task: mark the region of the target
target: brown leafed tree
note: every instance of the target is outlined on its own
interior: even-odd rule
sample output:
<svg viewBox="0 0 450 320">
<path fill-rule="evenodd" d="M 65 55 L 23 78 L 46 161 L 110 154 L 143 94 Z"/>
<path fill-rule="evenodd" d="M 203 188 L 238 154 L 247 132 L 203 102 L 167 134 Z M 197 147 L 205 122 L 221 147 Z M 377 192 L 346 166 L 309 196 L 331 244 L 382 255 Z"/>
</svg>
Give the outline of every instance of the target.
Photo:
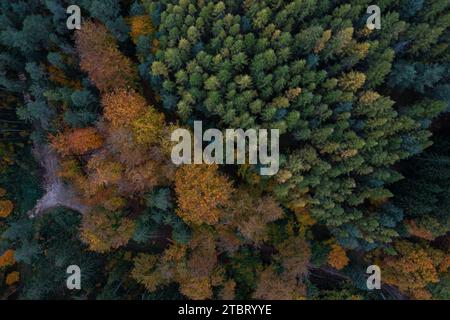
<svg viewBox="0 0 450 320">
<path fill-rule="evenodd" d="M 237 228 L 239 231 L 245 238 L 258 244 L 266 240 L 268 236 L 267 231 L 267 224 L 282 218 L 284 214 L 282 209 L 276 201 L 271 196 L 258 196 L 256 192 L 250 189 L 242 188 L 237 192 L 235 192 L 231 202 L 230 209 L 226 211 L 226 220 Z"/>
<path fill-rule="evenodd" d="M 201 229 L 195 231 L 193 237 L 190 242 L 189 246 L 191 250 L 187 263 L 189 270 L 191 274 L 197 277 L 202 277 L 209 276 L 212 272 L 217 264 L 217 256 L 214 239 L 212 233 L 205 230 Z"/>
<path fill-rule="evenodd" d="M 133 90 L 126 90 L 122 89 L 114 92 L 107 93 L 102 96 L 102 105 L 105 119 L 107 119 L 113 127 L 131 125 L 133 121 L 144 115 L 148 108 L 145 98 Z"/>
<path fill-rule="evenodd" d="M 0 218 L 5 218 L 9 216 L 13 210 L 14 206 L 13 202 L 9 200 L 5 199 L 0 199 Z"/>
<path fill-rule="evenodd" d="M 340 270 L 344 268 L 349 262 L 349 258 L 348 258 L 345 250 L 338 244 L 332 244 L 331 246 L 331 250 L 328 255 L 328 264 L 334 268 L 338 270 Z"/>
<path fill-rule="evenodd" d="M 439 282 L 439 272 L 447 270 L 442 270 L 443 262 L 445 265 L 448 255 L 441 251 L 429 247 L 425 242 L 421 244 L 417 244 L 404 240 L 395 243 L 394 245 L 397 255 L 393 256 L 387 256 L 380 262 L 380 266 L 383 271 L 383 278 L 386 283 L 397 286 L 400 290 L 417 298 L 423 299 L 431 296 L 427 294 L 426 285 Z"/>
<path fill-rule="evenodd" d="M 235 294 L 236 282 L 232 279 L 225 282 L 221 291 L 220 292 L 220 299 L 223 300 L 232 300 L 235 298 Z"/>
<path fill-rule="evenodd" d="M 303 286 L 298 286 L 295 280 L 284 277 L 280 275 L 275 272 L 273 267 L 269 267 L 260 272 L 258 281 L 256 289 L 252 297 L 256 299 L 271 300 L 288 300 L 299 299 L 304 298 L 305 294 L 305 290 Z"/>
<path fill-rule="evenodd" d="M 91 157 L 88 162 L 86 166 L 88 170 L 88 179 L 89 183 L 90 193 L 95 193 L 98 189 L 103 187 L 115 185 L 119 183 L 122 179 L 123 175 L 124 167 L 120 162 L 114 160 L 108 153 L 103 151 L 96 154 Z"/>
<path fill-rule="evenodd" d="M 288 278 L 293 279 L 299 278 L 307 274 L 307 268 L 311 255 L 311 251 L 308 244 L 305 239 L 299 236 L 295 237 L 291 237 L 287 240 L 282 243 L 277 247 L 278 253 L 276 257 L 282 265 L 284 270 L 283 272 Z"/>
<path fill-rule="evenodd" d="M 101 147 L 103 143 L 103 139 L 95 128 L 90 127 L 88 128 L 83 128 L 71 129 L 50 137 L 51 144 L 54 149 L 60 154 L 64 156 L 73 155 L 82 155 Z"/>
<path fill-rule="evenodd" d="M 15 257 L 14 250 L 10 249 L 7 249 L 0 257 L 0 269 L 4 267 L 10 266 L 16 263 Z"/>
<path fill-rule="evenodd" d="M 134 16 L 129 19 L 130 28 L 131 28 L 130 34 L 133 41 L 136 44 L 140 36 L 145 36 L 154 32 L 155 30 L 152 24 L 150 17 L 147 15 L 140 15 L 138 16 Z"/>
<path fill-rule="evenodd" d="M 89 78 L 98 89 L 102 92 L 108 92 L 112 90 L 121 89 L 133 88 L 138 78 L 136 69 L 131 60 L 122 54 L 119 50 L 115 39 L 102 24 L 90 21 L 84 22 L 82 28 L 75 33 L 75 45 L 80 58 L 80 65 L 82 70 L 88 73 Z"/>
<path fill-rule="evenodd" d="M 233 190 L 231 182 L 225 177 L 219 173 L 217 165 L 196 164 L 181 166 L 177 171 L 175 177 L 175 187 L 179 208 L 177 212 L 180 217 L 188 223 L 196 224 L 200 224 L 204 223 L 213 225 L 219 221 L 223 208 L 229 205 L 231 194 Z"/>
</svg>

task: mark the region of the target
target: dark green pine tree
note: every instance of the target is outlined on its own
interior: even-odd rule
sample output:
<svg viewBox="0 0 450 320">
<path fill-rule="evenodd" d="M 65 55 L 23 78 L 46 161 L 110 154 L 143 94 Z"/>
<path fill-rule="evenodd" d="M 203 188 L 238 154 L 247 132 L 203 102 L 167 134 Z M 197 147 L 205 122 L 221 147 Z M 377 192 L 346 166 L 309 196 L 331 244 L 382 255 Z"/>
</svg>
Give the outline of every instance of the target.
<svg viewBox="0 0 450 320">
<path fill-rule="evenodd" d="M 424 152 L 404 162 L 402 166 L 402 173 L 406 178 L 393 185 L 392 190 L 395 196 L 394 201 L 396 205 L 403 209 L 405 215 L 406 221 L 414 223 L 417 228 L 411 229 L 413 235 L 420 235 L 433 238 L 446 234 L 450 226 L 450 197 L 448 196 L 450 192 L 450 144 L 445 138 L 439 137 L 435 144 Z"/>
<path fill-rule="evenodd" d="M 387 187 L 402 176 L 392 168 L 395 163 L 420 152 L 430 145 L 428 126 L 432 119 L 447 108 L 447 102 L 432 93 L 434 88 L 448 83 L 445 65 L 448 49 L 445 44 L 450 20 L 443 10 L 450 5 L 445 1 L 425 1 L 424 6 L 431 6 L 430 11 L 423 11 L 419 2 L 405 12 L 405 2 L 383 1 L 379 4 L 383 13 L 383 30 L 370 32 L 365 27 L 366 10 L 371 1 L 359 1 L 350 4 L 339 1 L 250 1 L 243 3 L 232 1 L 214 1 L 198 3 L 187 1 L 164 0 L 150 4 L 149 11 L 153 13 L 158 31 L 159 48 L 151 59 L 151 84 L 159 90 L 164 107 L 169 111 L 175 111 L 184 123 L 190 125 L 197 119 L 209 120 L 214 128 L 279 128 L 282 141 L 290 141 L 282 145 L 281 169 L 284 175 L 271 190 L 286 207 L 307 206 L 313 217 L 327 226 L 345 246 L 373 248 L 398 236 L 394 226 L 402 219 L 401 210 L 389 205 L 387 210 L 372 204 L 385 202 L 392 194 Z M 434 53 L 428 58 L 423 53 L 430 50 Z M 402 89 L 408 89 L 407 94 L 400 96 Z M 407 80 L 403 68 L 409 72 Z M 389 79 L 391 87 L 384 85 Z"/>
</svg>

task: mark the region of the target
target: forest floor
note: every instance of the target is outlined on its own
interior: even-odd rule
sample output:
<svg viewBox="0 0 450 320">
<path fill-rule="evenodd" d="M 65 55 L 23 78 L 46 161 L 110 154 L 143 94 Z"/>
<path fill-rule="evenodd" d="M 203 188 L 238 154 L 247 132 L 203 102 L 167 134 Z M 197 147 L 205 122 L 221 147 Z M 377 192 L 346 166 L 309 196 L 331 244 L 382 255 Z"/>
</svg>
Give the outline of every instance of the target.
<svg viewBox="0 0 450 320">
<path fill-rule="evenodd" d="M 42 144 L 37 144 L 33 149 L 33 154 L 36 160 L 42 168 L 43 172 L 42 174 L 43 188 L 46 192 L 41 199 L 39 199 L 33 209 L 28 212 L 29 217 L 35 217 L 51 209 L 58 207 L 64 207 L 84 214 L 89 208 L 80 201 L 72 187 L 66 185 L 58 175 L 59 165 L 59 160 L 57 154 L 52 150 L 50 146 Z"/>
</svg>

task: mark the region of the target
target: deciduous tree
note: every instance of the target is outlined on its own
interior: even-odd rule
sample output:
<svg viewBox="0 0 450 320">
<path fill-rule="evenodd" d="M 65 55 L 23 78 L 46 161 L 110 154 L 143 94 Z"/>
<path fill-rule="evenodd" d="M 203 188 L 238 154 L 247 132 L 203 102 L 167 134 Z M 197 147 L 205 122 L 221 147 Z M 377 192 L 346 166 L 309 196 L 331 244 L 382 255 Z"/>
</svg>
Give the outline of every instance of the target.
<svg viewBox="0 0 450 320">
<path fill-rule="evenodd" d="M 82 155 L 101 147 L 103 143 L 103 139 L 102 137 L 95 128 L 90 127 L 88 128 L 82 128 L 67 130 L 56 135 L 50 138 L 52 146 L 58 153 L 64 156 L 73 155 Z"/>
<path fill-rule="evenodd" d="M 76 49 L 80 57 L 80 65 L 82 70 L 88 73 L 90 79 L 97 87 L 102 92 L 108 92 L 112 90 L 134 88 L 137 77 L 137 72 L 130 59 L 123 55 L 119 50 L 115 39 L 102 24 L 90 21 L 84 22 L 81 29 L 76 32 L 75 39 Z"/>
<path fill-rule="evenodd" d="M 348 258 L 344 249 L 338 244 L 332 244 L 331 246 L 331 250 L 328 255 L 328 264 L 334 268 L 340 270 L 346 266 L 349 262 L 349 258 Z"/>
<path fill-rule="evenodd" d="M 81 240 L 86 243 L 92 251 L 101 252 L 107 252 L 111 250 L 127 244 L 134 232 L 134 221 L 122 216 L 118 213 L 111 212 L 105 209 L 98 208 L 100 209 L 94 209 L 83 216 L 80 233 Z"/>
<path fill-rule="evenodd" d="M 13 210 L 14 206 L 13 202 L 9 200 L 5 199 L 0 199 L 0 218 L 5 218 L 9 216 Z"/>
<path fill-rule="evenodd" d="M 197 224 L 216 224 L 219 220 L 223 209 L 230 204 L 230 198 L 233 191 L 231 182 L 218 171 L 218 166 L 214 164 L 212 165 L 202 164 L 200 165 L 195 164 L 191 165 L 185 165 L 178 168 L 175 177 L 175 189 L 179 208 L 176 213 L 188 223 Z"/>
<path fill-rule="evenodd" d="M 0 268 L 1 268 L 13 265 L 15 263 L 14 250 L 10 249 L 7 249 L 0 257 Z"/>
<path fill-rule="evenodd" d="M 119 91 L 107 93 L 102 96 L 102 104 L 105 118 L 110 122 L 113 127 L 125 126 L 126 125 L 131 125 L 133 121 L 144 115 L 147 109 L 147 105 L 145 99 L 135 91 L 131 90 L 117 90 Z"/>
</svg>

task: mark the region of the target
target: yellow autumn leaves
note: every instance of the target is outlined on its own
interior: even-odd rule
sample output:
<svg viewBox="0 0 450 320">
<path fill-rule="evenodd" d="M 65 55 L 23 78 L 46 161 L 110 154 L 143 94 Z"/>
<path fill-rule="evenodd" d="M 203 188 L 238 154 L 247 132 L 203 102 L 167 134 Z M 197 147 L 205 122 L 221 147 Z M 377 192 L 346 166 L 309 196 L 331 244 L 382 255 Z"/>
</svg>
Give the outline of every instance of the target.
<svg viewBox="0 0 450 320">
<path fill-rule="evenodd" d="M 16 262 L 14 252 L 15 251 L 11 249 L 7 249 L 0 257 L 0 270 L 1 270 L 10 266 L 14 265 Z M 11 271 L 6 277 L 5 282 L 8 286 L 12 285 L 16 283 L 20 280 L 20 273 L 16 271 Z"/>
<path fill-rule="evenodd" d="M 13 210 L 14 207 L 13 202 L 7 199 L 2 199 L 5 195 L 6 194 L 6 190 L 2 188 L 0 188 L 0 218 L 5 218 L 9 216 Z"/>
</svg>

